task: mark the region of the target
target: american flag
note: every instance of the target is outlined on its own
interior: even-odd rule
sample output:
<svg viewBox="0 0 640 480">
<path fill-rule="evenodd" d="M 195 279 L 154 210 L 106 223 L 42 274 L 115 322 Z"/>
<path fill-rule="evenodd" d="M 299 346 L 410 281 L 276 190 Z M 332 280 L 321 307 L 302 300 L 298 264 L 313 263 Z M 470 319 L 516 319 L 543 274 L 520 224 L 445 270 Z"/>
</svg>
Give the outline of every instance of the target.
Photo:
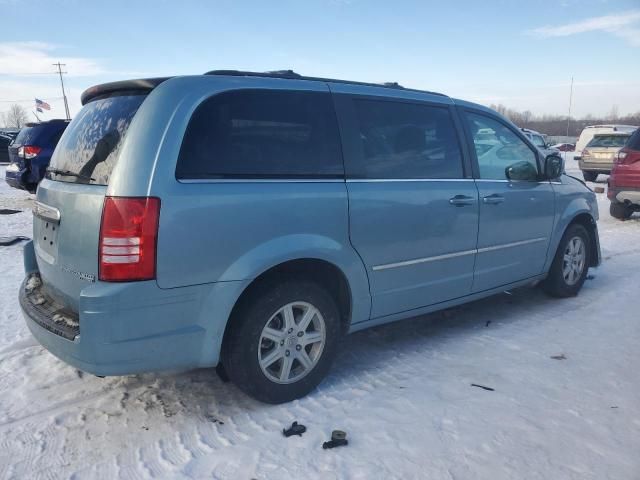
<svg viewBox="0 0 640 480">
<path fill-rule="evenodd" d="M 46 102 L 42 100 L 36 98 L 35 101 L 36 108 L 38 112 L 42 112 L 44 110 L 49 110 L 51 109 L 50 105 Z"/>
</svg>

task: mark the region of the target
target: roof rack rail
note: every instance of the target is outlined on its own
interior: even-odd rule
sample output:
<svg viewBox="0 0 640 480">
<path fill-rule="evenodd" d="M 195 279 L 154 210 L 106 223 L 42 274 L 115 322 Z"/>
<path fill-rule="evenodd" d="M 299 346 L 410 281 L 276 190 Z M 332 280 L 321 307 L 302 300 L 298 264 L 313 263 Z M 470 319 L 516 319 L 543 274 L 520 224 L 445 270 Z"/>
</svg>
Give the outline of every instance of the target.
<svg viewBox="0 0 640 480">
<path fill-rule="evenodd" d="M 239 76 L 264 77 L 275 78 L 298 79 L 304 78 L 292 70 L 288 70 L 278 70 L 262 72 L 245 71 L 235 70 L 214 70 L 206 72 L 205 75 Z"/>
<path fill-rule="evenodd" d="M 446 95 L 440 93 L 403 87 L 403 86 L 396 82 L 386 82 L 381 84 L 337 79 L 318 77 L 303 76 L 290 69 L 285 70 L 279 70 L 263 72 L 244 71 L 236 70 L 214 70 L 206 72 L 205 75 L 238 76 L 291 79 L 326 82 L 378 87 L 396 89 L 425 93 L 446 97 Z"/>
</svg>

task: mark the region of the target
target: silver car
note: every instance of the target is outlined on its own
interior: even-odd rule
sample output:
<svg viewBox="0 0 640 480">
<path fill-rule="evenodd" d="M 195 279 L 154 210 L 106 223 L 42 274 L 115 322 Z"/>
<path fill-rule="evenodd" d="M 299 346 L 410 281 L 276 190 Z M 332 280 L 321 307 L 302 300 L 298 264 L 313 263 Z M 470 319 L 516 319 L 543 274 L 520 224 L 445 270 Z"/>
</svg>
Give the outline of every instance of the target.
<svg viewBox="0 0 640 480">
<path fill-rule="evenodd" d="M 595 181 L 599 174 L 609 174 L 613 167 L 615 155 L 625 144 L 631 135 L 631 132 L 614 132 L 608 133 L 596 134 L 583 151 L 579 163 L 580 168 L 586 181 Z"/>
</svg>

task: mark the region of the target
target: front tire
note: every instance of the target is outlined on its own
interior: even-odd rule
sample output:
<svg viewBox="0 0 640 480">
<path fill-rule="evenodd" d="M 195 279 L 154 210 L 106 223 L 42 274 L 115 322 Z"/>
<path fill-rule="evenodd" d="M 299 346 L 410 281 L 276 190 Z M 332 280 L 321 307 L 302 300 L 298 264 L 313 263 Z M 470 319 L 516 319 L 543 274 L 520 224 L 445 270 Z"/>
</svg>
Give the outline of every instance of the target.
<svg viewBox="0 0 640 480">
<path fill-rule="evenodd" d="M 582 287 L 586 278 L 589 266 L 589 260 L 591 255 L 589 234 L 583 226 L 578 224 L 573 224 L 568 227 L 560 242 L 548 275 L 542 283 L 543 290 L 551 296 L 562 298 L 576 296 Z"/>
<path fill-rule="evenodd" d="M 598 174 L 597 172 L 589 171 L 583 171 L 583 177 L 585 181 L 594 182 L 595 182 L 598 176 Z"/>
<path fill-rule="evenodd" d="M 610 207 L 610 215 L 615 218 L 622 220 L 626 220 L 630 218 L 633 213 L 633 209 L 629 206 L 623 203 L 611 202 Z"/>
<path fill-rule="evenodd" d="M 333 297 L 317 283 L 301 279 L 260 285 L 245 297 L 230 320 L 231 324 L 226 334 L 222 354 L 222 362 L 230 380 L 249 396 L 266 403 L 277 404 L 291 401 L 304 396 L 313 390 L 326 375 L 334 359 L 341 333 L 339 312 Z"/>
</svg>

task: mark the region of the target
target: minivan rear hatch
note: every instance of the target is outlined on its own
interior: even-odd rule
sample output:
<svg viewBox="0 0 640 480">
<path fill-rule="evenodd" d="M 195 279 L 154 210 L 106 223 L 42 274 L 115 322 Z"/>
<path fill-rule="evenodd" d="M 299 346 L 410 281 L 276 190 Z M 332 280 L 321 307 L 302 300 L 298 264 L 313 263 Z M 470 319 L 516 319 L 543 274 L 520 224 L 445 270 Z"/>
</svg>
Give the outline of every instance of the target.
<svg viewBox="0 0 640 480">
<path fill-rule="evenodd" d="M 98 278 L 98 247 L 103 204 L 112 171 L 119 160 L 120 153 L 127 130 L 137 111 L 149 92 L 151 88 L 105 89 L 94 88 L 89 90 L 94 95 L 83 94 L 84 106 L 62 136 L 54 153 L 45 178 L 38 188 L 34 211 L 33 241 L 44 292 L 71 311 L 78 313 L 80 291 Z"/>
</svg>

